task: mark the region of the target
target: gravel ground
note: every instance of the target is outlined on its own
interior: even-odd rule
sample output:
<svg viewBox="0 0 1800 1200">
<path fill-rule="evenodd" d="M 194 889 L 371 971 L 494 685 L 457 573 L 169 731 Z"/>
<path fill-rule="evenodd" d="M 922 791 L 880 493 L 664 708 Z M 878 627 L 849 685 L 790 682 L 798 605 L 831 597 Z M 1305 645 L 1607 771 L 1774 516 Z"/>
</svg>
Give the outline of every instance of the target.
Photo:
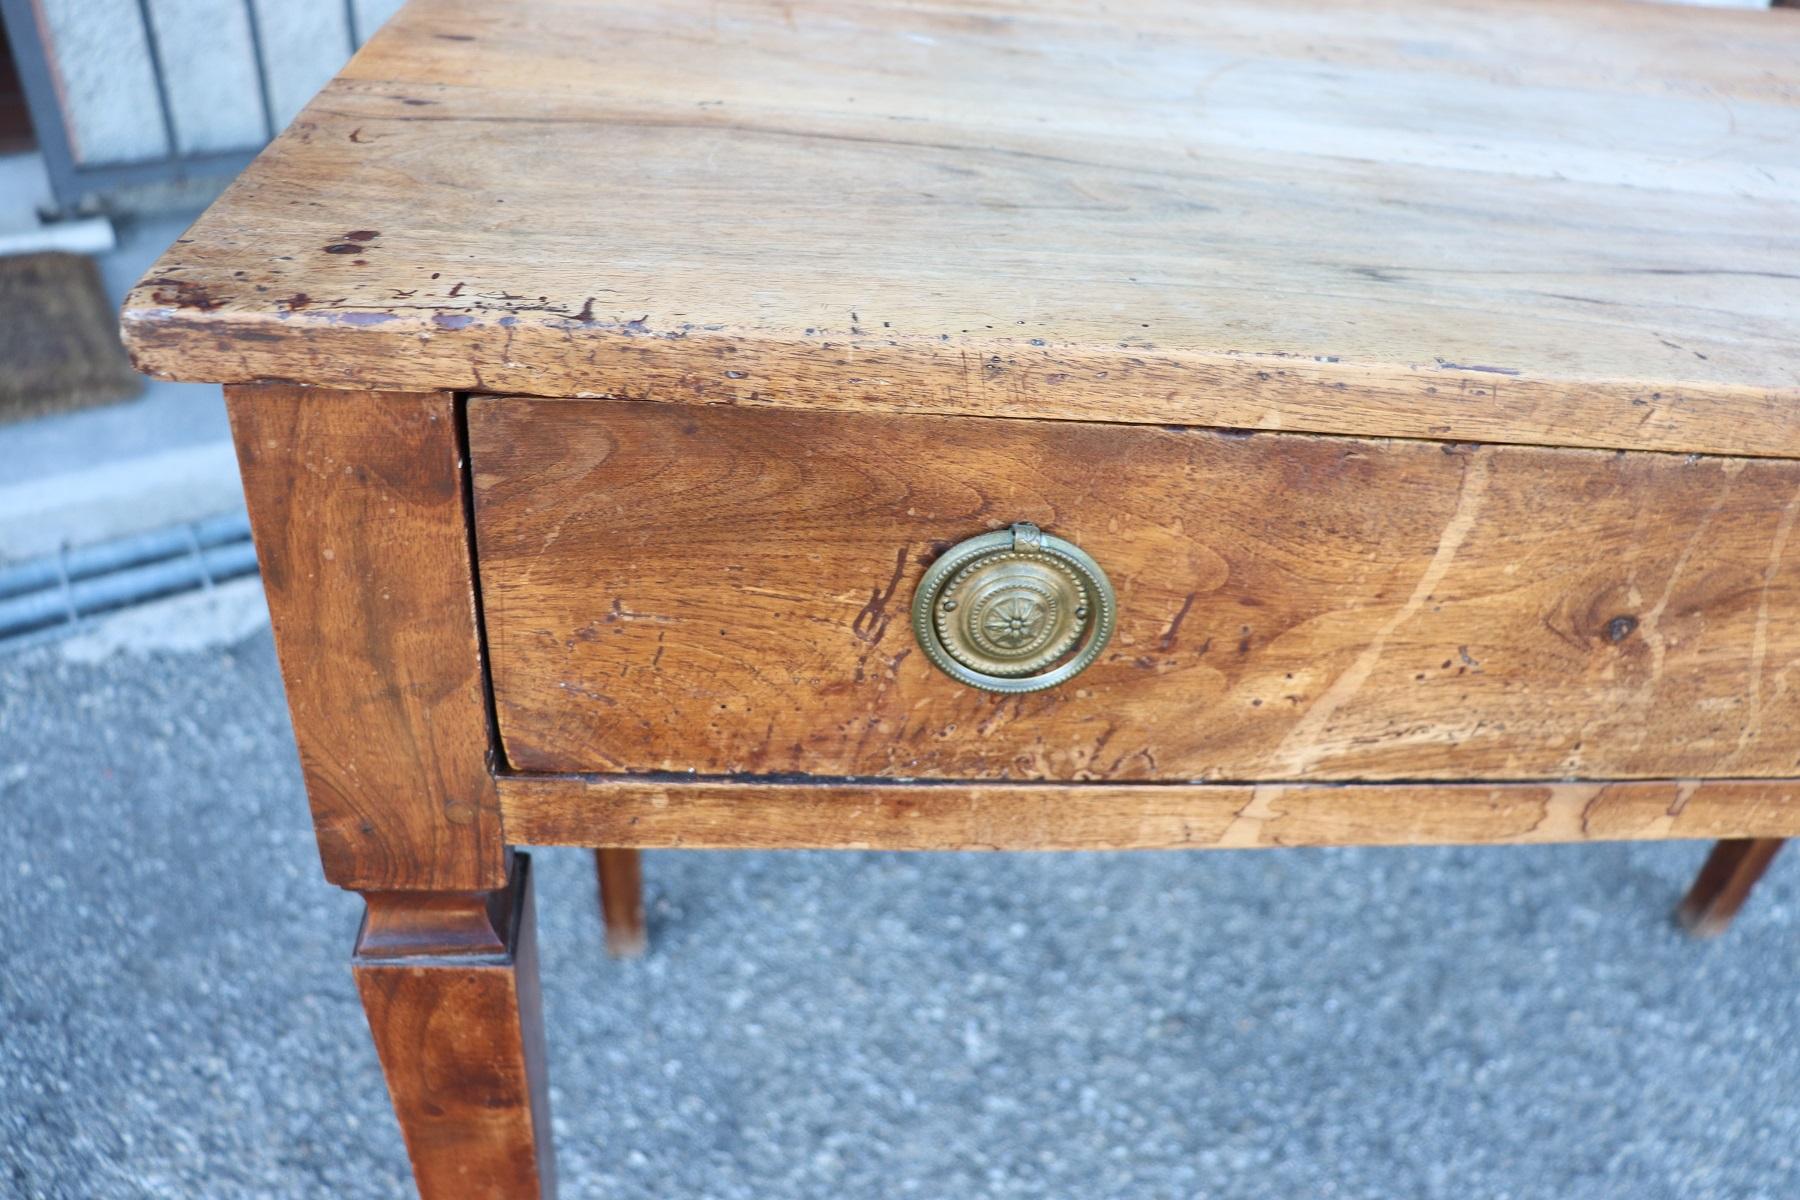
<svg viewBox="0 0 1800 1200">
<path fill-rule="evenodd" d="M 1232 854 L 978 855 L 659 853 L 646 860 L 654 948 L 645 961 L 617 965 L 602 956 L 588 856 L 568 849 L 536 853 L 553 1099 L 565 1198 L 1143 1198 L 1188 1197 L 1784 1198 L 1800 1195 L 1799 861 L 1779 863 L 1731 934 L 1708 945 L 1683 940 L 1666 917 L 1705 848 L 1676 844 L 1503 849 L 1349 850 Z M 406 1164 L 345 963 L 360 903 L 321 883 L 267 633 L 223 649 L 75 663 L 53 648 L 0 660 L 0 821 L 9 836 L 0 878 L 0 1195 L 24 1197 L 394 1197 L 406 1194 Z"/>
</svg>

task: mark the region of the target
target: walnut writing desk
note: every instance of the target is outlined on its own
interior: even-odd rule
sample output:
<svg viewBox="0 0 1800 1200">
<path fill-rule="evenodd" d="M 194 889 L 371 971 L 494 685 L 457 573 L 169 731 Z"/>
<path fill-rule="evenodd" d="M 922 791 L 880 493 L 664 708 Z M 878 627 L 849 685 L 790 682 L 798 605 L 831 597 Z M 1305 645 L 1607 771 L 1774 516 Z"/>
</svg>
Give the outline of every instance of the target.
<svg viewBox="0 0 1800 1200">
<path fill-rule="evenodd" d="M 615 947 L 636 940 L 639 847 L 1122 848 L 1726 838 L 1687 905 L 1692 924 L 1721 926 L 1800 813 L 1800 87 L 1800 15 L 1611 3 L 1261 0 L 1200 4 L 827 3 L 413 0 L 165 257 L 127 300 L 123 326 L 138 363 L 160 376 L 225 383 L 326 877 L 368 897 L 354 965 L 422 1193 L 433 1198 L 548 1194 L 552 1179 L 527 867 L 515 843 L 598 846 Z"/>
</svg>

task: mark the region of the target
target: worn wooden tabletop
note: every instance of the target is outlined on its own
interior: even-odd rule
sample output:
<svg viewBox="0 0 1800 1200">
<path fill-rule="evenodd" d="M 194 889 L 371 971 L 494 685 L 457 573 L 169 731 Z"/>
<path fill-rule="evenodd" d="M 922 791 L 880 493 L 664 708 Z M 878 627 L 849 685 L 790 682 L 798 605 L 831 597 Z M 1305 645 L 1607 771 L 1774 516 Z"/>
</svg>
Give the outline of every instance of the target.
<svg viewBox="0 0 1800 1200">
<path fill-rule="evenodd" d="M 140 365 L 179 378 L 1014 415 L 1777 455 L 1800 452 L 1800 11 L 1718 11 L 1601 0 L 1309 0 L 788 3 L 702 0 L 413 0 L 129 296 L 123 324 Z"/>
</svg>

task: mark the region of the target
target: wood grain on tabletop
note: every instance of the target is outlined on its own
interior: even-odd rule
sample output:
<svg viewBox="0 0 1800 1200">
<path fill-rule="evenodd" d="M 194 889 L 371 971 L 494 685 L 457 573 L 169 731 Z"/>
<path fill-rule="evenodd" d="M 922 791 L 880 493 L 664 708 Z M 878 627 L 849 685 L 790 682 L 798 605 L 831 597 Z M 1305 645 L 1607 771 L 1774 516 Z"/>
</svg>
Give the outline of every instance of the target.
<svg viewBox="0 0 1800 1200">
<path fill-rule="evenodd" d="M 1213 4 L 817 3 L 413 0 L 127 299 L 124 328 L 140 365 L 177 378 L 650 398 L 669 401 L 1037 416 L 1789 456 L 1800 453 L 1800 14 L 1553 0 L 1225 0 Z"/>
<path fill-rule="evenodd" d="M 660 771 L 959 779 L 1591 778 L 1787 775 L 1800 765 L 1800 627 L 1783 617 L 1800 607 L 1800 463 L 953 417 L 699 409 L 617 402 L 474 398 L 468 408 L 476 519 L 493 688 L 508 761 L 526 771 Z M 1003 698 L 959 684 L 929 665 L 914 643 L 908 608 L 924 567 L 954 541 L 1023 520 L 1077 543 L 1108 571 L 1118 592 L 1117 634 L 1097 664 L 1048 692 Z"/>
<path fill-rule="evenodd" d="M 227 400 L 279 658 L 326 877 L 341 886 L 362 889 L 492 889 L 506 880 L 505 851 L 488 759 L 490 735 L 477 624 L 462 461 L 453 397 L 443 393 L 371 395 L 272 385 L 227 388 Z"/>
<path fill-rule="evenodd" d="M 660 781 L 592 776 L 501 777 L 501 799 L 509 835 L 533 844 L 634 845 L 649 848 L 861 848 L 899 850 L 1243 849 L 1327 845 L 1509 844 L 1756 836 L 1773 839 L 1800 832 L 1800 785 L 1794 780 L 1662 780 L 1600 783 L 1258 784 L 959 784 Z"/>
</svg>

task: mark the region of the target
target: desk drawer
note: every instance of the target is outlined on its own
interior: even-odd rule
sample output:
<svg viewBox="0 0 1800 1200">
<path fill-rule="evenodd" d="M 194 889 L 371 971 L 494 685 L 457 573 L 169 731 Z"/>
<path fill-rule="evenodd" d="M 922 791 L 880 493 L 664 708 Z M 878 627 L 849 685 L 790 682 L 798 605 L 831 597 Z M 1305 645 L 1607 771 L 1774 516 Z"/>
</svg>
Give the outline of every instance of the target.
<svg viewBox="0 0 1800 1200">
<path fill-rule="evenodd" d="M 1022 420 L 679 406 L 637 402 L 475 398 L 468 404 L 479 566 L 496 706 L 509 763 L 518 771 L 1043 780 L 1522 779 L 1792 775 L 1800 757 L 1796 546 L 1789 537 L 1800 496 L 1800 463 Z M 1091 668 L 1047 692 L 996 696 L 939 671 L 917 647 L 908 608 L 925 569 L 953 543 L 1027 521 L 1091 554 L 1117 589 L 1116 633 Z"/>
</svg>

